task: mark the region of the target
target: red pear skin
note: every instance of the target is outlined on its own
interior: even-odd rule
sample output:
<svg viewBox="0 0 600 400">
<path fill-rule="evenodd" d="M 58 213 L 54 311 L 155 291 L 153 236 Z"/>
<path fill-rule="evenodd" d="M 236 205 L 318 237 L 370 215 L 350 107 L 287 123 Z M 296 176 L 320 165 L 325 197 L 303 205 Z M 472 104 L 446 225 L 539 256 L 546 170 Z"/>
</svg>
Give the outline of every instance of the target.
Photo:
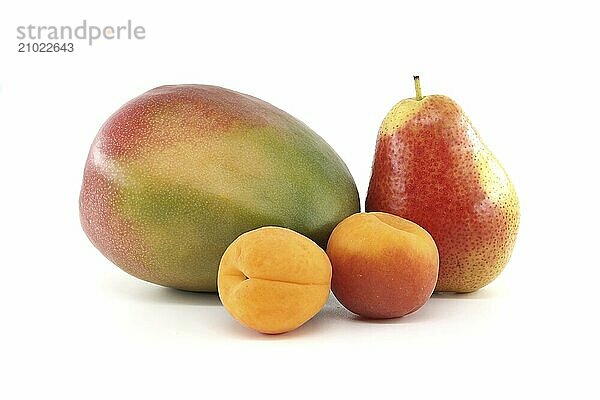
<svg viewBox="0 0 600 400">
<path fill-rule="evenodd" d="M 420 97 L 420 92 L 416 99 L 406 99 L 398 103 L 385 118 L 379 131 L 365 211 L 380 211 L 394 214 L 417 223 L 430 233 L 438 246 L 440 258 L 439 274 L 435 292 L 472 292 L 486 286 L 500 274 L 508 262 L 516 240 L 520 215 L 519 203 L 515 189 L 503 167 L 483 142 L 471 123 L 457 103 L 445 96 L 435 95 Z"/>
</svg>

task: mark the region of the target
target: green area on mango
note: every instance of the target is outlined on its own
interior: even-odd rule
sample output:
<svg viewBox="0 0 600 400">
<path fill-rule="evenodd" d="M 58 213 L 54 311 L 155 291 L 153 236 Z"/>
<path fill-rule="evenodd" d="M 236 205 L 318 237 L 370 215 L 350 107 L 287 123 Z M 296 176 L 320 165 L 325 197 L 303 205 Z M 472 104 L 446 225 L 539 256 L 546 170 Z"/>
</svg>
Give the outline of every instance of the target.
<svg viewBox="0 0 600 400">
<path fill-rule="evenodd" d="M 143 261 L 153 273 L 150 280 L 181 289 L 215 291 L 217 271 L 220 257 L 230 243 L 242 233 L 263 226 L 285 226 L 309 237 L 324 248 L 331 231 L 339 221 L 360 209 L 357 190 L 349 172 L 339 157 L 326 142 L 302 124 L 297 123 L 286 132 L 266 127 L 239 128 L 224 135 L 205 138 L 198 142 L 188 142 L 147 154 L 137 159 L 120 162 L 123 174 L 127 179 L 118 192 L 116 211 L 123 218 L 130 221 L 133 227 L 148 248 Z"/>
</svg>

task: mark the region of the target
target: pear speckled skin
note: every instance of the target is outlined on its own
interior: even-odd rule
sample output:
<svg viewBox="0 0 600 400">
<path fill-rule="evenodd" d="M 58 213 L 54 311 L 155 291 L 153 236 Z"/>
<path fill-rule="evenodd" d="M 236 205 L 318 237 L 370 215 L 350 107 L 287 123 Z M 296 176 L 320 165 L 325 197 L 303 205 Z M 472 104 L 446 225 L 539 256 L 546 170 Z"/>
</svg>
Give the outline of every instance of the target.
<svg viewBox="0 0 600 400">
<path fill-rule="evenodd" d="M 435 290 L 439 292 L 470 292 L 480 289 L 495 279 L 505 267 L 512 253 L 518 230 L 520 214 L 519 203 L 514 187 L 502 166 L 486 146 L 458 104 L 449 98 L 441 95 L 432 95 L 420 99 L 406 99 L 397 104 L 386 117 L 379 132 L 365 210 L 389 212 L 417 223 L 430 233 L 438 246 L 440 258 L 439 275 Z"/>
<path fill-rule="evenodd" d="M 155 88 L 128 102 L 110 117 L 101 128 L 91 147 L 85 168 L 80 197 L 80 215 L 83 228 L 90 240 L 107 258 L 127 272 L 141 279 L 162 285 L 192 291 L 215 291 L 219 261 L 227 246 L 243 233 L 267 225 L 282 226 L 302 233 L 324 247 L 331 232 L 338 222 L 360 209 L 358 194 L 353 178 L 342 160 L 326 142 L 303 123 L 281 110 L 257 98 L 219 87 L 202 85 L 176 85 Z"/>
</svg>

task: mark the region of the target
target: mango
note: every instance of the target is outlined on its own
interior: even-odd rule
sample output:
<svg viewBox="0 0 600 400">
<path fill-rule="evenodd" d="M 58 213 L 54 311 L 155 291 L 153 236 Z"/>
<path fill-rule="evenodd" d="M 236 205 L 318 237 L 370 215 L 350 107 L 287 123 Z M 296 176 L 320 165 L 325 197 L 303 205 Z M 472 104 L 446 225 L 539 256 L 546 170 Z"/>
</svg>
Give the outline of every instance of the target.
<svg viewBox="0 0 600 400">
<path fill-rule="evenodd" d="M 436 285 L 439 268 L 439 256 L 436 244 L 430 234 L 420 226 L 410 221 L 388 213 L 373 212 L 355 214 L 342 221 L 334 230 L 329 240 L 327 252 L 332 264 L 332 291 L 341 304 L 354 313 L 364 317 L 376 319 L 401 317 L 416 311 L 424 305 L 430 297 Z"/>
<path fill-rule="evenodd" d="M 324 140 L 303 123 L 281 110 L 257 98 L 219 87 L 202 85 L 176 85 L 155 88 L 126 103 L 103 124 L 91 146 L 85 168 L 79 203 L 82 227 L 92 243 L 112 262 L 135 277 L 164 286 L 193 291 L 216 291 L 219 261 L 225 250 L 240 234 L 267 225 L 287 227 L 307 236 L 324 248 L 336 223 L 360 209 L 356 185 L 345 163 Z"/>
<path fill-rule="evenodd" d="M 330 291 L 331 271 L 331 264 L 325 252 L 311 240 L 291 230 L 278 227 L 263 227 L 241 235 L 226 250 L 221 260 L 218 275 L 218 287 L 219 295 L 224 306 L 234 318 L 247 327 L 263 333 L 276 334 L 287 332 L 297 328 L 314 316 L 326 303 Z"/>
</svg>

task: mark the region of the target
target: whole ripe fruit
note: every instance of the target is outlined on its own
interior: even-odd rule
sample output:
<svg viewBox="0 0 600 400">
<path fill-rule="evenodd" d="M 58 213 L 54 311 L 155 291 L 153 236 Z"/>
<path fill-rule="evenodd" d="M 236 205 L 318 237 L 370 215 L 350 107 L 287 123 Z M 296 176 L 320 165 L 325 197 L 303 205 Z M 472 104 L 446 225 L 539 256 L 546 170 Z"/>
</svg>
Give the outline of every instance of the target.
<svg viewBox="0 0 600 400">
<path fill-rule="evenodd" d="M 459 105 L 449 98 L 441 95 L 421 96 L 416 76 L 417 97 L 403 100 L 396 104 L 384 119 L 379 132 L 366 204 L 366 211 L 384 211 L 412 220 L 430 232 L 437 244 L 440 255 L 440 270 L 436 291 L 470 292 L 480 289 L 496 278 L 507 264 L 513 249 L 518 230 L 520 214 L 519 203 L 515 189 L 503 167 L 484 143 Z"/>
<path fill-rule="evenodd" d="M 223 304 L 233 317 L 245 326 L 263 333 L 275 334 L 287 332 L 297 328 L 315 315 L 326 303 L 330 291 L 331 265 L 327 256 L 321 248 L 309 239 L 291 230 L 278 227 L 263 227 L 241 235 L 226 250 L 221 260 L 218 275 L 218 283 L 219 295 Z"/>
<path fill-rule="evenodd" d="M 425 304 L 433 292 L 438 274 L 438 266 L 439 260 L 436 245 L 429 233 L 415 223 L 391 214 L 376 212 L 354 214 L 341 222 L 334 230 L 328 242 L 327 252 L 332 264 L 332 291 L 341 304 L 356 314 L 370 318 L 389 318 L 400 317 L 415 311 Z"/>
<path fill-rule="evenodd" d="M 281 110 L 257 98 L 218 87 L 199 85 L 162 86 L 149 91 L 125 104 L 104 123 L 92 144 L 85 168 L 80 198 L 81 225 L 92 243 L 112 262 L 136 277 L 165 286 L 194 291 L 216 291 L 216 278 L 220 258 L 229 244 L 242 233 L 266 225 L 285 226 L 302 233 L 323 246 L 337 222 L 360 209 L 356 186 L 345 164 L 326 142 L 303 123 Z"/>
</svg>

